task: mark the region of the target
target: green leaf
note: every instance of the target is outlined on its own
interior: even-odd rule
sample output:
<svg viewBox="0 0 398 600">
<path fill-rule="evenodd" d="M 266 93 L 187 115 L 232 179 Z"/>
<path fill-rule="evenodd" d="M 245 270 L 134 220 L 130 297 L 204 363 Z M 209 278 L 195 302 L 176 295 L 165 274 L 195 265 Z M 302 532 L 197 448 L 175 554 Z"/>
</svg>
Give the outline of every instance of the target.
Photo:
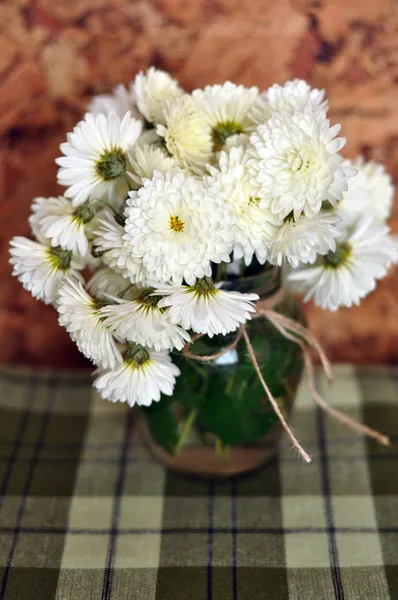
<svg viewBox="0 0 398 600">
<path fill-rule="evenodd" d="M 263 389 L 252 366 L 243 364 L 232 373 L 227 373 L 223 370 L 217 373 L 213 373 L 210 382 L 207 395 L 198 415 L 198 422 L 202 428 L 215 434 L 225 444 L 236 445 L 254 442 L 259 438 L 264 436 L 277 419 L 275 415 L 271 410 Z"/>
<path fill-rule="evenodd" d="M 208 375 L 207 395 L 200 407 L 198 415 L 198 422 L 203 430 L 215 434 L 223 443 L 232 445 L 252 443 L 266 434 L 273 424 L 278 421 L 252 363 L 243 339 L 237 347 L 239 360 L 235 365 L 223 366 L 205 365 Z M 287 395 L 286 382 L 294 372 L 301 369 L 302 361 L 299 355 L 299 346 L 286 339 L 267 321 L 251 325 L 250 339 L 264 379 L 274 398 L 282 402 L 282 409 Z"/>
<path fill-rule="evenodd" d="M 194 360 L 179 356 L 174 356 L 173 360 L 180 369 L 182 373 L 177 379 L 173 394 L 173 398 L 177 400 L 180 405 L 189 412 L 195 409 L 199 410 L 206 397 L 209 381 L 209 374 L 208 366 Z"/>
</svg>

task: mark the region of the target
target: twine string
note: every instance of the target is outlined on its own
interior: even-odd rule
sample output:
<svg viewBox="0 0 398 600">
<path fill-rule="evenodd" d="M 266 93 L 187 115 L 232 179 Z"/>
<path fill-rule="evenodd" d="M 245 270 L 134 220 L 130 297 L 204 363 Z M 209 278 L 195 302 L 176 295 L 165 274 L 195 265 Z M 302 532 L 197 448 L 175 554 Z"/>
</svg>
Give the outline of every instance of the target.
<svg viewBox="0 0 398 600">
<path fill-rule="evenodd" d="M 331 407 L 319 393 L 316 389 L 314 374 L 314 369 L 310 354 L 303 341 L 293 335 L 283 326 L 279 320 L 279 314 L 272 311 L 267 311 L 266 317 L 278 330 L 285 337 L 298 344 L 302 350 L 308 383 L 310 391 L 316 403 L 328 413 L 340 422 L 357 431 L 373 438 L 383 445 L 387 446 L 391 443 L 388 437 L 360 423 L 337 409 Z M 326 362 L 330 371 L 330 364 L 322 348 L 319 346 L 321 352 L 320 356 L 322 363 Z M 325 373 L 327 374 L 326 368 Z"/>
<path fill-rule="evenodd" d="M 320 359 L 324 371 L 330 383 L 335 379 L 331 370 L 331 365 L 322 347 L 312 332 L 299 323 L 288 318 L 281 314 L 271 310 L 261 310 L 256 313 L 261 316 L 262 315 L 275 324 L 277 321 L 283 328 L 283 332 L 279 329 L 280 332 L 286 337 L 285 332 L 290 331 L 296 334 L 303 339 L 308 345 L 316 350 Z M 304 346 L 299 344 L 302 348 Z"/>
<path fill-rule="evenodd" d="M 185 356 L 192 359 L 203 362 L 208 362 L 216 359 L 222 356 L 235 348 L 242 336 L 243 330 L 244 325 L 241 325 L 238 330 L 235 338 L 232 343 L 227 346 L 220 351 L 216 353 L 209 355 L 200 355 L 192 353 L 189 348 L 193 343 L 204 336 L 204 334 L 199 334 L 192 337 L 191 341 L 187 343 L 184 347 L 182 351 Z"/>
<path fill-rule="evenodd" d="M 302 351 L 306 375 L 311 394 L 317 404 L 324 410 L 339 421 L 352 429 L 376 439 L 382 445 L 388 446 L 390 442 L 388 437 L 361 423 L 329 405 L 316 389 L 313 363 L 309 350 L 311 346 L 318 354 L 324 371 L 329 382 L 334 381 L 330 363 L 325 352 L 314 335 L 309 330 L 299 323 L 270 309 L 283 299 L 283 290 L 279 290 L 274 295 L 266 300 L 258 302 L 256 306 L 256 313 L 252 319 L 256 319 L 262 317 L 267 319 L 283 336 L 297 344 Z M 311 461 L 310 456 L 301 445 L 289 426 L 282 414 L 277 403 L 264 379 L 248 334 L 244 325 L 240 325 L 235 338 L 233 342 L 215 354 L 207 355 L 198 355 L 189 350 L 192 343 L 201 338 L 205 334 L 198 334 L 184 347 L 182 352 L 186 357 L 203 362 L 207 362 L 217 359 L 235 348 L 243 335 L 251 361 L 266 394 L 282 426 L 299 452 L 307 463 Z"/>
<path fill-rule="evenodd" d="M 279 419 L 282 426 L 285 430 L 290 438 L 294 446 L 296 447 L 307 463 L 311 462 L 311 458 L 301 445 L 284 418 L 280 410 L 278 405 L 265 381 L 263 377 L 249 337 L 245 328 L 243 328 L 243 336 L 245 340 L 251 360 L 261 383 L 274 410 Z"/>
</svg>

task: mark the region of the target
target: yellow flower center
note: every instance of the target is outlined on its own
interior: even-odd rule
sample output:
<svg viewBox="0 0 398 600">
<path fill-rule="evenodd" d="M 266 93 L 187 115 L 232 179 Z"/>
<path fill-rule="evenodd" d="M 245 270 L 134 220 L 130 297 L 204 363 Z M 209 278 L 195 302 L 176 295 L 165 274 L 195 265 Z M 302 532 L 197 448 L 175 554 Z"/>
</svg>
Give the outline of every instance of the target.
<svg viewBox="0 0 398 600">
<path fill-rule="evenodd" d="M 53 269 L 62 271 L 66 271 L 69 269 L 72 258 L 72 252 L 69 250 L 65 250 L 59 246 L 48 248 L 48 255 L 52 265 Z"/>
<path fill-rule="evenodd" d="M 184 222 L 180 220 L 181 219 L 177 216 L 171 216 L 170 219 L 170 229 L 171 229 L 176 232 L 182 232 L 184 229 Z"/>
<path fill-rule="evenodd" d="M 117 148 L 110 151 L 106 151 L 100 156 L 96 166 L 96 170 L 99 176 L 105 181 L 109 181 L 123 175 L 126 168 L 126 155 L 121 149 Z"/>
<path fill-rule="evenodd" d="M 150 364 L 151 360 L 150 354 L 144 347 L 139 344 L 131 343 L 128 347 L 124 355 L 124 362 L 129 365 L 132 369 L 136 368 L 140 368 L 144 365 Z"/>
<path fill-rule="evenodd" d="M 217 295 L 220 291 L 215 286 L 212 279 L 209 277 L 204 277 L 203 279 L 197 280 L 195 284 L 187 288 L 187 292 L 193 293 L 197 296 L 202 296 L 206 297 L 213 296 Z"/>
<path fill-rule="evenodd" d="M 347 242 L 344 242 L 337 244 L 335 251 L 330 251 L 323 257 L 324 263 L 327 268 L 337 269 L 347 261 L 350 256 L 351 252 L 351 245 Z"/>
<path fill-rule="evenodd" d="M 234 135 L 245 133 L 242 127 L 240 124 L 233 121 L 226 121 L 215 125 L 212 130 L 212 135 L 213 147 L 214 151 L 220 151 L 224 146 L 228 138 Z"/>
</svg>

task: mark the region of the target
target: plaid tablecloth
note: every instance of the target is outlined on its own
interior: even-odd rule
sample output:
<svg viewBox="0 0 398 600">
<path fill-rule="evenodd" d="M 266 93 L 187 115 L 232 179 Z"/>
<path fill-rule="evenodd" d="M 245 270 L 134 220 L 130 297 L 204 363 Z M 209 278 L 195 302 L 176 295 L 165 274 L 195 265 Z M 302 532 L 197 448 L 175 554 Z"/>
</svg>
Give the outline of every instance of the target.
<svg viewBox="0 0 398 600">
<path fill-rule="evenodd" d="M 321 376 L 317 377 L 321 391 L 330 402 L 388 434 L 395 443 L 386 449 L 349 431 L 314 408 L 305 384 L 301 386 L 293 423 L 296 434 L 314 458 L 310 466 L 303 463 L 284 441 L 279 457 L 260 472 L 223 481 L 200 480 L 168 472 L 149 455 L 136 437 L 133 411 L 122 405 L 113 405 L 101 400 L 91 389 L 89 376 L 82 374 L 39 373 L 5 369 L 1 374 L 0 446 L 0 600 L 379 600 L 398 600 L 398 372 L 387 368 L 356 369 L 346 366 L 335 368 L 336 384 L 330 388 Z"/>
</svg>

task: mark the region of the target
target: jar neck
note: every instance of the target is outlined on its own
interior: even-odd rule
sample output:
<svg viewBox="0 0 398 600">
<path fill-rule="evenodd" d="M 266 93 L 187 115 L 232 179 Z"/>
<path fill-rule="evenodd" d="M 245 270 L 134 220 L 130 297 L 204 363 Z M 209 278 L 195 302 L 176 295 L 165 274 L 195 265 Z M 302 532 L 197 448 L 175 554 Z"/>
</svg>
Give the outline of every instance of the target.
<svg viewBox="0 0 398 600">
<path fill-rule="evenodd" d="M 279 267 L 265 264 L 256 274 L 241 277 L 231 278 L 223 282 L 222 289 L 228 291 L 237 291 L 243 293 L 257 293 L 262 301 L 275 294 L 281 288 L 281 268 Z"/>
</svg>

